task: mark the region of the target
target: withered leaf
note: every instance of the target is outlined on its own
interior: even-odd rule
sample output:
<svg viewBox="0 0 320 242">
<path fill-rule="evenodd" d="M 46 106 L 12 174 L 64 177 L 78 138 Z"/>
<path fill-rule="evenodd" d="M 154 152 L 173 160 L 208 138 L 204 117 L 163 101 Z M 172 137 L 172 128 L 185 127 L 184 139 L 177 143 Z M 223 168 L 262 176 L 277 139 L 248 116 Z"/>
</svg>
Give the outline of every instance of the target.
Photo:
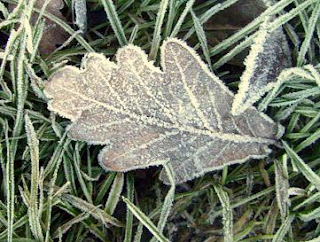
<svg viewBox="0 0 320 242">
<path fill-rule="evenodd" d="M 243 162 L 251 158 L 260 158 L 266 156 L 270 151 L 267 146 L 275 142 L 278 126 L 269 118 L 252 107 L 246 110 L 241 116 L 231 116 L 231 106 L 234 96 L 218 77 L 211 73 L 195 51 L 180 40 L 172 38 L 164 42 L 161 48 L 161 62 L 162 70 L 154 66 L 152 62 L 148 61 L 147 56 L 140 48 L 132 45 L 125 46 L 118 50 L 115 63 L 105 58 L 103 54 L 91 53 L 84 57 L 83 64 L 80 69 L 72 66 L 67 66 L 52 75 L 45 89 L 45 93 L 49 99 L 48 108 L 73 121 L 69 128 L 69 136 L 73 139 L 86 141 L 92 144 L 107 144 L 100 153 L 98 158 L 100 163 L 106 170 L 121 171 L 127 171 L 170 162 L 175 172 L 176 182 L 181 183 L 199 176 L 209 171 L 219 169 L 226 165 Z M 163 171 L 161 178 L 164 182 L 169 183 Z"/>
<path fill-rule="evenodd" d="M 64 43 L 67 39 L 69 35 L 68 34 L 64 29 L 51 20 L 47 18 L 45 18 L 46 23 L 43 35 L 39 45 L 39 49 L 41 53 L 45 54 L 49 54 L 54 51 L 57 47 L 57 45 L 60 45 Z M 46 11 L 65 21 L 66 20 L 60 10 L 63 8 L 64 4 L 63 0 L 50 0 L 46 8 Z M 37 0 L 35 6 L 36 7 L 40 9 L 41 9 L 45 2 L 45 0 Z M 35 23 L 38 16 L 37 14 L 33 14 L 31 22 Z"/>
<path fill-rule="evenodd" d="M 204 28 L 206 32 L 208 43 L 211 47 L 217 45 L 229 37 L 237 31 L 249 24 L 251 22 L 267 9 L 270 1 L 262 0 L 238 0 L 231 4 L 230 6 L 215 14 L 209 19 L 204 24 Z M 243 66 L 243 62 L 245 58 L 249 53 L 248 49 L 245 49 L 232 58 L 228 63 L 229 64 L 237 66 Z M 225 53 L 231 50 L 235 46 L 233 45 L 227 49 Z"/>
<path fill-rule="evenodd" d="M 237 30 L 243 27 L 248 24 L 261 14 L 267 7 L 266 0 L 238 0 L 227 8 L 217 13 L 206 22 L 204 26 L 206 30 Z"/>
<path fill-rule="evenodd" d="M 261 27 L 254 41 L 249 54 L 245 60 L 245 64 L 246 68 L 240 79 L 239 90 L 235 97 L 232 107 L 232 114 L 239 115 L 262 97 L 267 91 L 271 89 L 281 71 L 291 66 L 291 59 L 290 52 L 287 40 L 282 28 L 281 27 L 270 33 L 267 28 L 269 21 L 264 22 Z"/>
<path fill-rule="evenodd" d="M 48 18 L 44 17 L 45 23 L 42 37 L 39 44 L 39 51 L 43 54 L 49 54 L 55 50 L 57 46 L 63 44 L 67 39 L 69 35 L 64 29 Z M 63 0 L 50 0 L 47 4 L 45 11 L 64 21 L 66 20 L 60 10 L 65 6 Z M 33 12 L 30 21 L 32 25 L 35 25 L 40 14 Z M 36 0 L 34 7 L 40 9 L 43 7 L 46 2 L 45 0 Z M 9 8 L 12 12 L 16 5 L 14 4 L 9 4 Z"/>
</svg>

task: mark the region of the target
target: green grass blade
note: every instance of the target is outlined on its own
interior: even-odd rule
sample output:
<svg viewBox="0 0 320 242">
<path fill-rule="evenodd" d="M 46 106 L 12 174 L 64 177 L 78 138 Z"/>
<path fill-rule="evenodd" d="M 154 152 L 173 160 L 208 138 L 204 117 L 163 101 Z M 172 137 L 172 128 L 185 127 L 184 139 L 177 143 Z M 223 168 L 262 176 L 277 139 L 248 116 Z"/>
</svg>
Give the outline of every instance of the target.
<svg viewBox="0 0 320 242">
<path fill-rule="evenodd" d="M 81 160 L 79 152 L 79 144 L 78 142 L 75 146 L 74 159 L 74 165 L 77 177 L 77 179 L 84 194 L 86 198 L 89 203 L 92 203 L 92 199 L 91 195 L 88 190 L 88 188 L 84 179 L 81 172 L 80 165 Z"/>
<path fill-rule="evenodd" d="M 217 194 L 221 203 L 223 210 L 223 214 L 222 212 L 223 217 L 224 235 L 224 241 L 227 242 L 232 242 L 233 240 L 233 218 L 232 209 L 230 205 L 230 200 L 228 194 L 223 190 L 222 186 L 215 184 L 214 187 L 215 191 Z"/>
<path fill-rule="evenodd" d="M 160 216 L 157 227 L 159 232 L 162 233 L 163 233 L 163 231 L 167 222 L 171 209 L 173 204 L 175 192 L 175 175 L 172 167 L 170 163 L 167 163 L 163 165 L 166 172 L 171 186 L 167 194 L 163 203 L 161 211 Z M 150 241 L 155 241 L 155 236 L 154 238 Z"/>
<path fill-rule="evenodd" d="M 140 242 L 142 237 L 143 229 L 143 225 L 140 221 L 139 224 L 138 224 L 136 232 L 134 238 L 134 242 Z"/>
<path fill-rule="evenodd" d="M 320 129 L 319 129 L 311 135 L 297 146 L 296 145 L 295 151 L 298 152 L 304 149 L 317 141 L 320 137 Z"/>
<path fill-rule="evenodd" d="M 177 33 L 178 34 L 183 23 L 187 14 L 188 14 L 192 7 L 195 1 L 196 0 L 189 0 L 186 4 L 185 8 L 179 18 L 170 36 L 171 37 L 176 37 Z M 196 29 L 196 26 L 195 27 Z"/>
<path fill-rule="evenodd" d="M 104 209 L 107 213 L 111 215 L 113 214 L 118 203 L 119 202 L 121 193 L 123 189 L 124 181 L 124 175 L 122 172 L 118 172 L 113 182 L 107 201 L 105 205 L 105 209 Z"/>
<path fill-rule="evenodd" d="M 177 11 L 177 0 L 170 0 L 169 11 L 166 23 L 165 31 L 164 32 L 164 36 L 162 37 L 167 38 L 169 36 L 172 31 L 173 24 Z"/>
<path fill-rule="evenodd" d="M 241 40 L 243 36 L 245 36 L 255 29 L 254 27 L 261 23 L 263 20 L 262 16 L 267 17 L 263 15 L 269 12 L 269 9 L 273 9 L 276 5 L 281 3 L 284 1 L 281 1 L 269 8 L 262 14 L 252 22 L 230 37 L 214 47 L 210 51 L 210 55 L 213 56 L 218 54 L 222 51 L 226 49 L 237 42 L 237 41 Z M 268 26 L 269 31 L 272 32 L 295 17 L 302 11 L 308 7 L 317 0 L 307 0 L 298 6 L 287 13 L 279 17 L 272 22 Z M 255 33 L 245 38 L 245 39 L 217 61 L 217 62 L 213 64 L 213 69 L 217 69 L 237 55 L 241 52 L 246 48 L 252 44 L 254 38 L 256 37 L 257 33 Z M 241 36 L 240 32 L 243 32 Z"/>
<path fill-rule="evenodd" d="M 211 70 L 212 70 L 211 60 L 210 56 L 209 51 L 207 40 L 205 32 L 199 20 L 193 11 L 191 9 L 191 13 L 193 20 L 194 24 L 198 39 L 202 48 L 202 50 L 208 65 Z"/>
<path fill-rule="evenodd" d="M 234 4 L 240 0 L 227 0 L 220 3 L 218 3 L 204 12 L 199 18 L 200 23 L 201 25 L 208 21 L 211 18 L 216 14 L 220 12 Z M 195 26 L 192 26 L 187 33 L 183 38 L 185 40 L 189 39 L 195 31 Z"/>
<path fill-rule="evenodd" d="M 2 14 L 5 20 L 6 19 L 7 19 L 9 15 L 9 12 L 5 5 L 1 2 L 0 3 L 0 11 Z"/>
<path fill-rule="evenodd" d="M 297 167 L 309 182 L 310 182 L 316 187 L 319 192 L 320 190 L 320 177 L 314 172 L 312 170 L 297 154 L 294 150 L 289 147 L 287 143 L 283 141 L 284 142 L 282 142 L 287 153 L 288 154 L 292 161 Z"/>
<path fill-rule="evenodd" d="M 219 44 L 212 48 L 210 52 L 211 56 L 216 55 L 222 51 L 226 49 L 240 40 L 244 38 L 243 37 L 248 35 L 249 34 L 254 30 L 258 28 L 259 24 L 260 24 L 264 21 L 265 17 L 278 13 L 291 3 L 292 3 L 293 0 L 282 0 L 267 9 L 258 17 L 246 26 L 228 38 L 223 41 Z"/>
<path fill-rule="evenodd" d="M 120 21 L 115 7 L 112 1 L 113 0 L 101 0 L 102 3 L 104 7 L 104 9 L 107 15 L 113 30 L 118 40 L 120 45 L 123 46 L 128 44 L 128 42 L 125 35 L 124 30 Z"/>
<path fill-rule="evenodd" d="M 320 200 L 320 192 L 318 192 L 314 194 L 306 199 L 302 202 L 298 204 L 294 207 L 293 208 L 294 212 L 295 211 L 309 204 L 311 204 L 315 202 Z"/>
<path fill-rule="evenodd" d="M 169 240 L 165 237 L 164 236 L 153 223 L 148 216 L 147 216 L 137 207 L 126 198 L 124 197 L 122 197 L 123 201 L 127 204 L 128 210 L 129 208 L 136 217 L 159 241 L 164 242 L 168 242 Z"/>
<path fill-rule="evenodd" d="M 65 194 L 61 196 L 61 200 L 68 202 L 68 203 L 84 212 L 88 213 L 96 219 L 100 221 L 106 226 L 109 224 L 119 227 L 123 227 L 123 224 L 100 208 L 94 205 L 89 203 L 84 200 L 69 194 Z"/>
<path fill-rule="evenodd" d="M 288 175 L 284 167 L 286 166 L 286 162 L 280 163 L 279 161 L 275 160 L 275 174 L 276 194 L 276 198 L 278 206 L 280 211 L 281 217 L 284 220 L 287 216 L 289 209 L 289 195 L 288 190 L 289 188 Z"/>
<path fill-rule="evenodd" d="M 278 230 L 274 237 L 273 236 L 272 242 L 277 242 L 284 241 L 284 238 L 287 233 L 289 230 L 291 226 L 291 224 L 294 218 L 294 216 L 290 215 L 290 217 L 289 215 Z"/>
<path fill-rule="evenodd" d="M 102 182 L 102 186 L 99 189 L 99 191 L 96 197 L 95 202 L 97 204 L 99 204 L 105 195 L 106 195 L 107 191 L 111 185 L 114 180 L 115 176 L 116 176 L 116 172 L 110 172 L 109 174 L 108 172 L 107 178 Z"/>
<path fill-rule="evenodd" d="M 126 215 L 126 226 L 124 242 L 131 242 L 132 240 L 133 219 L 133 215 L 131 211 L 128 209 L 127 208 Z M 127 176 L 127 199 L 131 202 L 135 201 L 134 200 L 134 178 L 132 174 L 130 172 Z"/>
<path fill-rule="evenodd" d="M 167 11 L 168 1 L 170 0 L 161 0 L 159 8 L 155 25 L 155 29 L 153 35 L 153 40 L 152 40 L 150 53 L 149 55 L 150 59 L 155 60 L 158 52 L 161 39 L 161 30 L 166 12 Z"/>
<path fill-rule="evenodd" d="M 30 228 L 33 234 L 37 240 L 42 241 L 44 240 L 44 238 L 39 218 L 38 203 L 38 186 L 40 177 L 39 174 L 39 141 L 31 121 L 27 113 L 25 116 L 25 127 L 27 136 L 28 144 L 30 150 L 31 162 L 31 178 L 30 201 L 30 207 L 28 207 Z"/>
<path fill-rule="evenodd" d="M 307 29 L 306 30 L 306 35 L 304 40 L 301 46 L 298 57 L 297 58 L 297 66 L 302 66 L 305 61 L 305 56 L 309 48 L 312 37 L 315 30 L 316 25 L 318 22 L 320 15 L 320 2 L 317 2 L 312 12 L 312 14 L 309 20 L 309 25 Z"/>
<path fill-rule="evenodd" d="M 309 211 L 305 213 L 299 213 L 298 216 L 302 221 L 307 222 L 318 219 L 319 217 L 320 219 L 320 207 L 319 207 L 315 209 L 314 209 L 311 211 Z"/>
<path fill-rule="evenodd" d="M 62 160 L 63 160 L 61 155 L 57 158 L 57 162 L 56 160 L 55 165 L 51 180 L 50 179 L 50 184 L 49 188 L 47 201 L 46 218 L 46 229 L 45 240 L 43 241 L 47 242 L 52 240 L 50 234 L 51 225 L 52 213 L 53 203 L 54 187 L 57 179 L 58 173 Z"/>
</svg>

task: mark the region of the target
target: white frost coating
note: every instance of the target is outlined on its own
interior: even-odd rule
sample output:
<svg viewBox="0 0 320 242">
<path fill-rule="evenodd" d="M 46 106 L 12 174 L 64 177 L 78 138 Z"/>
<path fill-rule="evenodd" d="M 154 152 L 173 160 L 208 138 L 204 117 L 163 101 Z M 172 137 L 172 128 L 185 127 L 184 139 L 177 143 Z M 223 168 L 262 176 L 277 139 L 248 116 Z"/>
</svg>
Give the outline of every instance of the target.
<svg viewBox="0 0 320 242">
<path fill-rule="evenodd" d="M 49 100 L 48 105 L 49 109 L 71 120 L 72 124 L 68 128 L 69 137 L 76 140 L 82 140 L 92 144 L 102 144 L 106 145 L 99 154 L 98 161 L 105 170 L 124 171 L 145 168 L 152 165 L 162 165 L 166 162 L 170 162 L 175 173 L 177 183 L 181 183 L 199 176 L 205 173 L 231 164 L 243 162 L 248 159 L 265 157 L 270 151 L 267 146 L 276 142 L 277 126 L 270 118 L 250 106 L 242 115 L 236 116 L 231 115 L 231 107 L 234 96 L 218 77 L 211 73 L 207 67 L 194 50 L 178 39 L 171 38 L 164 43 L 161 49 L 161 60 L 162 70 L 149 61 L 146 54 L 138 47 L 131 45 L 120 48 L 116 55 L 116 63 L 112 62 L 101 54 L 91 53 L 85 56 L 80 69 L 69 66 L 63 68 L 52 75 L 44 90 Z M 168 184 L 168 177 L 162 175 L 161 179 Z"/>
<path fill-rule="evenodd" d="M 237 115 L 241 113 L 245 110 L 250 106 L 251 106 L 251 103 L 244 103 L 245 96 L 249 90 L 250 82 L 253 75 L 256 70 L 257 63 L 256 60 L 258 54 L 263 52 L 265 43 L 268 35 L 268 32 L 266 28 L 269 22 L 267 19 L 261 26 L 261 30 L 260 28 L 259 33 L 254 41 L 253 45 L 251 46 L 251 50 L 244 63 L 246 67 L 245 71 L 241 77 L 241 81 L 239 85 L 239 90 L 237 94 L 234 99 L 232 107 L 232 113 L 233 115 Z"/>
<path fill-rule="evenodd" d="M 87 15 L 86 0 L 74 0 L 72 4 L 74 5 L 75 19 L 76 17 L 75 22 L 76 24 L 79 28 L 82 33 L 85 33 L 87 28 Z"/>
<path fill-rule="evenodd" d="M 314 66 L 310 65 L 306 65 L 305 68 L 305 69 L 309 70 L 314 78 L 315 81 L 320 88 L 320 74 L 316 69 Z"/>
<path fill-rule="evenodd" d="M 276 30 L 270 33 L 268 29 L 269 19 L 267 19 L 261 26 L 252 46 L 250 52 L 245 61 L 246 68 L 240 79 L 239 90 L 235 97 L 232 107 L 232 115 L 238 115 L 242 113 L 254 103 L 260 99 L 264 94 L 272 88 L 275 82 L 276 78 L 280 73 L 282 69 L 289 67 L 291 62 L 290 53 L 282 28 Z"/>
</svg>

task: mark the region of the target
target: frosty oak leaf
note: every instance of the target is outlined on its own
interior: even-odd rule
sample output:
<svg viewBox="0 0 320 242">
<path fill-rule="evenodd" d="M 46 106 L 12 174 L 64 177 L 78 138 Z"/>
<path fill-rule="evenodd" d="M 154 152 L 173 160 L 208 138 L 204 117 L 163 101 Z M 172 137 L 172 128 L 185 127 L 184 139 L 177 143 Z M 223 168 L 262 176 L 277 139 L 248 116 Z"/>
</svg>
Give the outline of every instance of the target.
<svg viewBox="0 0 320 242">
<path fill-rule="evenodd" d="M 161 48 L 161 64 L 162 70 L 149 61 L 145 52 L 135 45 L 128 45 L 119 49 L 116 55 L 116 64 L 101 54 L 91 53 L 85 56 L 81 69 L 71 66 L 66 66 L 53 74 L 45 88 L 45 93 L 49 99 L 48 108 L 72 121 L 68 132 L 70 137 L 75 140 L 84 140 L 91 144 L 102 144 L 106 145 L 100 153 L 98 158 L 100 163 L 106 170 L 127 171 L 170 162 L 175 172 L 176 183 L 181 183 L 199 176 L 209 171 L 219 169 L 226 165 L 243 162 L 251 158 L 260 158 L 266 156 L 270 151 L 267 146 L 276 142 L 278 131 L 278 125 L 265 115 L 250 107 L 240 115 L 235 116 L 231 115 L 231 107 L 234 97 L 233 93 L 228 89 L 218 77 L 211 73 L 194 50 L 178 39 L 172 38 L 164 42 Z M 162 172 L 161 179 L 168 184 L 166 174 Z"/>
</svg>

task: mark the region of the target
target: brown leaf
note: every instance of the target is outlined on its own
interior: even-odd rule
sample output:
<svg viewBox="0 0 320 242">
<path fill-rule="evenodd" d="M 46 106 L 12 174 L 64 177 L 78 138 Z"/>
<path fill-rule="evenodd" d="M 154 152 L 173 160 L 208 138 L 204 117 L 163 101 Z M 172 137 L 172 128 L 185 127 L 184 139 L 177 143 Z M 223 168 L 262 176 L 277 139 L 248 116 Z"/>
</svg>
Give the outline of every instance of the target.
<svg viewBox="0 0 320 242">
<path fill-rule="evenodd" d="M 233 34 L 240 29 L 244 27 L 256 18 L 263 12 L 267 9 L 266 1 L 262 0 L 239 0 L 233 4 L 229 7 L 221 11 L 214 15 L 204 24 L 204 28 L 206 32 L 209 45 L 214 46 L 218 44 L 229 37 Z M 243 66 L 243 61 L 248 53 L 247 49 L 246 49 L 231 59 L 228 63 L 237 66 Z M 228 47 L 226 54 L 230 49 Z"/>
<path fill-rule="evenodd" d="M 264 0 L 240 0 L 233 4 L 229 7 L 221 11 L 216 14 L 205 23 L 204 27 L 208 30 L 237 30 L 243 27 L 248 24 L 262 13 L 266 9 L 266 5 Z"/>
<path fill-rule="evenodd" d="M 62 44 L 66 41 L 68 37 L 68 33 L 62 28 L 54 22 L 51 20 L 47 18 L 45 18 L 46 23 L 44 32 L 41 40 L 39 45 L 39 49 L 41 53 L 45 54 L 49 54 L 54 51 L 57 47 L 57 45 L 61 45 Z M 52 14 L 64 21 L 66 21 L 65 17 L 62 14 L 60 10 L 62 9 L 64 5 L 63 0 L 51 0 L 48 5 L 46 9 L 47 12 Z M 37 0 L 35 6 L 36 7 L 40 9 L 43 5 L 45 1 L 46 0 Z M 32 19 L 32 23 L 34 24 L 38 16 L 38 14 L 33 14 Z"/>
<path fill-rule="evenodd" d="M 267 146 L 275 142 L 277 131 L 277 125 L 269 118 L 252 107 L 248 108 L 243 114 L 235 117 L 231 115 L 231 106 L 234 96 L 232 92 L 209 70 L 194 50 L 178 39 L 170 39 L 162 45 L 161 61 L 162 71 L 147 60 L 147 55 L 138 47 L 131 45 L 126 46 L 118 50 L 116 57 L 117 64 L 107 59 L 101 54 L 91 53 L 85 56 L 81 69 L 70 66 L 65 67 L 52 75 L 45 89 L 45 93 L 49 99 L 48 108 L 69 119 L 73 122 L 69 129 L 69 136 L 73 139 L 86 141 L 92 144 L 108 144 L 99 154 L 99 162 L 106 170 L 127 171 L 170 162 L 176 174 L 176 182 L 181 183 L 230 164 L 243 162 L 251 158 L 260 158 L 266 156 L 270 151 Z M 164 172 L 160 178 L 168 183 Z"/>
<path fill-rule="evenodd" d="M 45 54 L 49 54 L 55 50 L 57 46 L 63 44 L 67 39 L 69 35 L 66 31 L 50 19 L 44 17 L 45 21 L 45 28 L 43 32 L 42 38 L 39 44 L 39 49 L 40 53 Z M 46 12 L 51 14 L 64 21 L 66 21 L 66 19 L 62 14 L 60 10 L 65 6 L 63 0 L 50 0 L 45 10 Z M 31 25 L 35 25 L 36 22 L 40 14 L 33 12 L 30 21 Z M 34 7 L 40 9 L 44 6 L 45 0 L 36 0 Z M 9 6 L 11 11 L 14 9 L 15 5 L 11 4 Z"/>
</svg>

